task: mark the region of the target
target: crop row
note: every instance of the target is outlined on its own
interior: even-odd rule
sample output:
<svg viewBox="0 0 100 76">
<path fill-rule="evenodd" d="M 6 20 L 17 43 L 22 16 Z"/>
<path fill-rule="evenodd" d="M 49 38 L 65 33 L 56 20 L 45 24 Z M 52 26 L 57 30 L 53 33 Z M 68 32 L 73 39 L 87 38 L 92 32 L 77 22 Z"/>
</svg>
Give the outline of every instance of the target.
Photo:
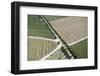
<svg viewBox="0 0 100 76">
<path fill-rule="evenodd" d="M 29 62 L 31 60 L 38 60 L 42 58 L 48 54 L 52 51 L 57 47 L 57 43 L 53 41 L 45 40 L 40 39 L 28 38 L 28 58 Z"/>
<path fill-rule="evenodd" d="M 69 44 L 78 40 L 85 37 L 86 35 L 87 37 L 87 30 L 88 32 L 87 27 L 88 29 L 87 22 L 87 18 L 85 17 L 67 17 L 62 19 L 51 21 L 50 22 L 52 26 L 58 33 L 63 39 L 65 42 Z"/>
</svg>

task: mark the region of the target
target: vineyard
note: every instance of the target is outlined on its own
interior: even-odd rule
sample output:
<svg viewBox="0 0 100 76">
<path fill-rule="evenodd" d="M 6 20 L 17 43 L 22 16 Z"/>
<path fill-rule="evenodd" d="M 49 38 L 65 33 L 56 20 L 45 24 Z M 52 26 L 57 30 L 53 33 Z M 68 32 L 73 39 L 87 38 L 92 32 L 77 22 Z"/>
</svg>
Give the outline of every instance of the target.
<svg viewBox="0 0 100 76">
<path fill-rule="evenodd" d="M 44 16 L 48 21 L 52 21 L 65 18 L 68 16 Z"/>
<path fill-rule="evenodd" d="M 52 51 L 57 47 L 57 43 L 53 41 L 47 40 L 38 39 L 32 38 L 28 38 L 28 59 L 29 61 L 34 60 L 38 60 L 42 58 L 48 54 Z"/>
<path fill-rule="evenodd" d="M 45 22 L 41 20 L 40 16 L 36 15 L 28 15 L 28 36 L 42 37 L 46 38 L 55 39 L 55 37 L 51 31 L 48 27 L 46 23 L 45 25 Z"/>
<path fill-rule="evenodd" d="M 76 41 L 87 36 L 87 17 L 67 17 L 65 18 L 51 21 L 50 22 L 53 27 L 63 39 L 65 41 L 67 41 L 65 42 L 69 44 Z"/>
<path fill-rule="evenodd" d="M 83 58 L 87 58 L 88 52 L 87 53 L 88 49 L 87 51 L 88 45 L 87 46 L 88 39 L 87 41 L 88 31 L 87 29 L 88 25 L 88 18 L 86 17 L 64 16 L 41 16 L 33 15 L 29 15 L 28 18 L 28 44 L 27 59 L 28 61 L 37 60 L 55 60 L 68 59 Z M 86 39 L 86 40 L 83 39 L 87 38 Z"/>
<path fill-rule="evenodd" d="M 87 43 L 89 41 L 86 39 L 82 41 L 78 43 L 77 43 L 74 45 L 70 46 L 71 49 L 75 51 L 72 52 L 76 55 L 77 55 L 77 58 L 87 58 L 88 56 L 88 51 L 87 53 L 88 49 Z"/>
<path fill-rule="evenodd" d="M 66 45 L 67 43 L 70 49 L 70 52 L 75 55 L 75 58 L 87 58 L 88 56 L 88 48 L 87 50 L 88 46 L 88 44 L 87 46 L 88 42 L 87 38 L 88 34 L 88 18 L 86 17 L 78 17 L 72 16 L 74 17 L 70 16 L 64 17 L 60 16 L 62 17 L 58 16 L 60 17 L 49 16 L 45 16 L 45 17 L 56 31 L 59 35 L 66 43 Z M 54 56 L 49 57 L 52 58 L 54 58 Z M 51 19 L 53 20 L 50 20 Z"/>
<path fill-rule="evenodd" d="M 60 48 L 59 50 L 56 51 L 58 52 L 56 52 L 47 58 L 47 60 L 59 60 L 66 59 L 62 51 L 61 50 Z"/>
</svg>

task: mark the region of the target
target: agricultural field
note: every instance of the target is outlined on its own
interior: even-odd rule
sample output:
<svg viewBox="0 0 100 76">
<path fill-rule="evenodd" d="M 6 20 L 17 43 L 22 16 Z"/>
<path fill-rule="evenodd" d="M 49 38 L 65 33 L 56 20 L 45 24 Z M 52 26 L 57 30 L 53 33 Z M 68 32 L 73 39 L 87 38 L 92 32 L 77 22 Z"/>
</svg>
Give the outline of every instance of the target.
<svg viewBox="0 0 100 76">
<path fill-rule="evenodd" d="M 88 51 L 87 53 L 88 49 L 88 39 L 86 39 L 82 41 L 71 46 L 70 47 L 73 52 L 77 57 L 78 58 L 87 58 L 88 56 Z"/>
<path fill-rule="evenodd" d="M 44 16 L 30 15 L 28 15 L 28 44 L 27 59 L 28 61 L 39 60 L 40 60 L 46 56 L 49 57 L 44 60 L 55 60 L 70 59 L 70 57 L 74 57 L 72 55 L 76 56 L 78 58 L 76 59 L 83 58 L 87 58 L 88 56 L 88 38 L 87 38 L 83 40 L 80 39 L 84 38 L 88 36 L 88 18 L 86 17 L 69 16 L 46 16 L 48 15 Z M 65 46 L 63 47 L 61 44 L 61 48 L 58 50 L 57 48 L 56 52 L 53 52 L 59 45 L 60 42 L 61 43 Z M 67 49 L 62 49 L 62 47 L 65 48 Z M 54 54 L 50 54 L 52 51 L 53 53 Z M 59 42 L 58 44 L 57 40 L 56 42 L 57 39 Z M 69 47 L 70 49 L 70 50 L 68 49 Z M 79 41 L 80 40 L 82 41 Z M 78 41 L 80 42 L 77 42 Z M 75 43 L 76 42 L 78 43 Z M 73 44 L 74 43 L 76 44 Z"/>
<path fill-rule="evenodd" d="M 51 31 L 48 27 L 46 23 L 45 25 L 45 23 L 41 18 L 40 16 L 34 15 L 28 15 L 28 36 L 42 37 L 47 38 L 54 39 L 55 37 Z"/>
<path fill-rule="evenodd" d="M 60 19 L 60 15 L 58 19 L 57 17 L 56 20 L 54 16 L 48 16 L 44 17 L 46 18 L 55 30 L 59 35 L 69 46 L 71 50 L 71 52 L 73 52 L 76 57 L 77 55 L 78 60 L 80 58 L 87 58 L 88 56 L 88 49 L 87 51 L 88 47 L 87 43 L 88 45 L 87 39 L 86 39 L 75 44 L 71 46 L 70 45 L 70 44 L 74 44 L 73 43 L 78 41 L 82 39 L 83 38 L 87 37 L 88 35 L 88 18 L 87 17 L 83 17 L 71 16 L 63 17 L 62 19 L 62 15 Z M 49 17 L 50 17 L 50 19 L 51 19 L 54 18 L 53 20 L 50 20 L 49 19 Z"/>
<path fill-rule="evenodd" d="M 60 19 L 52 20 L 54 21 L 49 21 L 50 23 L 53 27 L 58 33 L 61 37 L 61 39 L 62 37 L 64 41 L 68 44 L 69 44 L 78 40 L 87 36 L 88 29 L 87 31 L 88 27 L 87 24 L 88 26 L 87 21 L 87 17 L 73 17 L 69 16 L 71 17 L 65 17 Z M 50 18 L 48 17 L 50 16 L 46 17 L 46 18 Z"/>
<path fill-rule="evenodd" d="M 48 60 L 59 60 L 66 59 L 64 54 L 61 50 L 60 48 L 59 50 L 58 50 L 53 54 L 46 59 Z"/>
<path fill-rule="evenodd" d="M 52 21 L 60 19 L 65 18 L 65 16 L 44 16 L 48 21 Z"/>
<path fill-rule="evenodd" d="M 28 41 L 28 53 L 27 51 L 28 55 L 28 58 L 27 56 L 28 60 L 28 61 L 37 60 L 39 60 L 51 52 L 57 47 L 57 43 L 53 41 L 47 40 L 38 39 L 34 38 L 29 38 Z"/>
</svg>

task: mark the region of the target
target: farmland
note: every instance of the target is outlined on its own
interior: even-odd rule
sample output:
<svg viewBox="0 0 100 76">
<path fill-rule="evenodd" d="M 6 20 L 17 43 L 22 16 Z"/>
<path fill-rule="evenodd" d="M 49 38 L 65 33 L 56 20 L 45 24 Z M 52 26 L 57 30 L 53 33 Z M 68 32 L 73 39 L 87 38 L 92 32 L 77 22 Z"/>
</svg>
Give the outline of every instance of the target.
<svg viewBox="0 0 100 76">
<path fill-rule="evenodd" d="M 69 44 L 78 40 L 87 36 L 87 17 L 66 17 L 61 19 L 50 21 L 49 20 L 50 23 L 53 27 L 63 39 L 65 41 L 66 41 L 67 44 Z"/>
<path fill-rule="evenodd" d="M 48 21 L 52 21 L 60 19 L 65 18 L 65 16 L 45 16 L 46 19 L 48 19 Z"/>
<path fill-rule="evenodd" d="M 48 60 L 59 60 L 66 59 L 62 51 L 61 50 L 60 48 L 59 50 L 58 50 L 53 54 L 46 59 Z"/>
<path fill-rule="evenodd" d="M 56 20 L 54 16 L 52 17 L 53 16 L 48 16 L 48 18 L 46 15 L 46 17 L 49 21 L 52 26 L 57 32 L 64 41 L 69 45 L 88 36 L 88 29 L 87 31 L 88 27 L 88 23 L 87 25 L 88 18 L 86 17 L 80 17 L 74 16 L 76 17 L 72 16 L 66 17 L 61 18 L 63 17 L 60 18 L 59 16 L 59 20 L 57 17 Z M 88 45 L 87 39 L 82 41 L 81 41 L 71 46 L 70 45 L 71 52 L 75 55 L 76 55 L 77 58 L 87 58 L 88 56 L 88 49 L 87 51 L 88 46 L 87 43 Z M 49 20 L 49 17 L 50 17 L 50 19 L 54 18 L 54 20 Z"/>
<path fill-rule="evenodd" d="M 87 58 L 88 56 L 88 51 L 87 53 L 88 49 L 87 50 L 88 46 L 88 42 L 87 44 L 88 40 L 86 39 L 78 43 L 71 46 L 70 47 L 73 51 L 74 54 L 77 55 L 77 58 Z"/>
<path fill-rule="evenodd" d="M 28 53 L 27 51 L 28 55 L 28 59 L 29 61 L 34 60 L 38 60 L 42 58 L 48 54 L 52 51 L 57 47 L 57 43 L 52 41 L 39 39 L 31 38 L 29 38 L 28 41 Z"/>
<path fill-rule="evenodd" d="M 51 31 L 45 23 L 41 20 L 40 16 L 32 15 L 28 15 L 28 36 L 32 36 L 41 37 L 54 39 L 55 37 Z"/>
<path fill-rule="evenodd" d="M 86 17 L 69 16 L 42 16 L 32 15 L 28 15 L 28 49 L 27 54 L 28 52 L 27 57 L 28 61 L 37 60 L 42 60 L 40 59 L 47 60 L 55 60 L 68 59 L 79 58 L 77 59 L 82 58 L 87 58 L 88 56 L 88 42 L 87 38 L 88 34 L 88 23 L 87 25 L 88 21 L 88 18 Z M 60 46 L 59 50 L 58 47 L 58 46 Z M 85 38 L 87 39 L 84 39 Z M 85 40 L 82 40 L 83 39 Z"/>
</svg>

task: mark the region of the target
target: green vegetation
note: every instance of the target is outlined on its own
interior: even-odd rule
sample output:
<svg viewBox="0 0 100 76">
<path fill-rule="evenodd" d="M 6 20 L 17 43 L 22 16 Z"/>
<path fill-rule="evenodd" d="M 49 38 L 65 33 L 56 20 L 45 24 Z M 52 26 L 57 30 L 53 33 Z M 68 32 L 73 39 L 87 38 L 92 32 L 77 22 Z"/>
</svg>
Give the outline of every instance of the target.
<svg viewBox="0 0 100 76">
<path fill-rule="evenodd" d="M 86 39 L 74 45 L 70 46 L 70 47 L 72 51 L 77 57 L 78 58 L 87 58 L 88 56 L 88 39 Z"/>
<path fill-rule="evenodd" d="M 60 50 L 58 50 L 53 54 L 46 59 L 48 60 L 60 60 L 65 59 L 63 52 L 59 49 Z"/>
<path fill-rule="evenodd" d="M 31 36 L 42 37 L 54 39 L 55 37 L 47 25 L 46 23 L 45 25 L 45 23 L 41 18 L 40 16 L 30 15 L 28 15 L 28 36 Z"/>
<path fill-rule="evenodd" d="M 66 17 L 67 16 L 45 16 L 46 19 L 48 19 L 48 21 L 51 21 L 59 19 Z"/>
</svg>

